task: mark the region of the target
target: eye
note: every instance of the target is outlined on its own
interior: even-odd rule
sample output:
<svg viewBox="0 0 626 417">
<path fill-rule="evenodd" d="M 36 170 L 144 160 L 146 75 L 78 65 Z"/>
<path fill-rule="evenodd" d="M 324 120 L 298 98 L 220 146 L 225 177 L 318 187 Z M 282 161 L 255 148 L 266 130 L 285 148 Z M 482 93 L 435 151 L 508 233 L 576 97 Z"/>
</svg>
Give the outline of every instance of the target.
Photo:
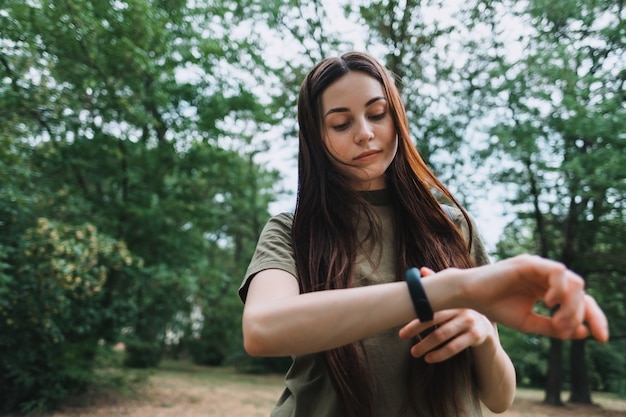
<svg viewBox="0 0 626 417">
<path fill-rule="evenodd" d="M 370 116 L 370 119 L 375 120 L 382 120 L 387 114 L 387 112 L 384 112 Z"/>
<path fill-rule="evenodd" d="M 346 130 L 349 126 L 350 124 L 349 122 L 345 122 L 337 125 L 333 125 L 332 128 L 336 131 L 342 131 Z"/>
</svg>

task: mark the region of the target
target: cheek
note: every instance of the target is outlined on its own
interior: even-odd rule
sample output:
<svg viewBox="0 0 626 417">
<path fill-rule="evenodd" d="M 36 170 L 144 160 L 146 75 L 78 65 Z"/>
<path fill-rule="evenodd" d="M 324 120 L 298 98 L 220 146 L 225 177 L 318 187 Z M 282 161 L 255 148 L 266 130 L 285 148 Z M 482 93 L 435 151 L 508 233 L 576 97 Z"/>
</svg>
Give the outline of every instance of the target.
<svg viewBox="0 0 626 417">
<path fill-rule="evenodd" d="M 332 160 L 337 160 L 342 161 L 346 159 L 346 155 L 349 148 L 349 144 L 345 141 L 333 136 L 329 136 L 324 140 L 324 144 L 327 150 L 330 155 Z"/>
</svg>

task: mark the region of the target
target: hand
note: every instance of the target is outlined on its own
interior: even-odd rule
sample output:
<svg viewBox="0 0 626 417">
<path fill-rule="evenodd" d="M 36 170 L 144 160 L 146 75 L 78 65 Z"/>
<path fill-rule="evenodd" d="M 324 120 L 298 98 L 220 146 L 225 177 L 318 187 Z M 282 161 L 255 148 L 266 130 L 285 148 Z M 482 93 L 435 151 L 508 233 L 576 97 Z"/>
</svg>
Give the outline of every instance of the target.
<svg viewBox="0 0 626 417">
<path fill-rule="evenodd" d="M 406 340 L 415 337 L 419 340 L 411 349 L 411 354 L 415 357 L 420 357 L 424 355 L 424 360 L 429 363 L 440 362 L 446 360 L 469 347 L 478 347 L 491 338 L 497 337 L 494 326 L 487 317 L 473 310 L 467 309 L 450 309 L 435 313 L 433 321 L 423 323 L 416 319 L 404 326 L 399 332 L 400 337 Z M 421 333 L 433 326 L 437 327 L 426 336 L 420 336 Z"/>
<path fill-rule="evenodd" d="M 445 361 L 468 347 L 474 347 L 482 345 L 490 336 L 496 336 L 495 329 L 492 323 L 483 315 L 473 310 L 467 309 L 450 309 L 435 313 L 433 320 L 423 324 L 417 319 L 413 320 L 402 328 L 399 332 L 399 336 L 404 339 L 417 338 L 418 342 L 411 348 L 411 354 L 417 358 L 425 354 L 424 361 L 431 363 Z M 423 278 L 434 275 L 434 271 L 424 267 L 420 271 Z"/>
<path fill-rule="evenodd" d="M 481 312 L 493 321 L 526 333 L 536 333 L 563 339 L 578 339 L 587 337 L 591 333 L 598 341 L 606 342 L 609 336 L 607 319 L 595 300 L 584 292 L 584 280 L 561 263 L 536 256 L 521 255 L 497 263 L 455 272 L 463 275 L 460 279 L 463 305 Z M 541 300 L 549 307 L 560 307 L 551 317 L 539 315 L 532 310 L 536 303 Z"/>
</svg>

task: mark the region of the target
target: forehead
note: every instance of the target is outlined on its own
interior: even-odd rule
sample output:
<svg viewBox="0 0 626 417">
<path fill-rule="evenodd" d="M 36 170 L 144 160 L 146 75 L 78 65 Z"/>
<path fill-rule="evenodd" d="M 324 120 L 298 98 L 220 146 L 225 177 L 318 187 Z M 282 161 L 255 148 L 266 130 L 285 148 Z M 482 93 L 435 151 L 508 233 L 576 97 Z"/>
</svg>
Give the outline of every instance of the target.
<svg viewBox="0 0 626 417">
<path fill-rule="evenodd" d="M 375 97 L 382 97 L 386 98 L 382 84 L 376 79 L 371 76 L 359 71 L 352 71 L 330 84 L 322 94 L 322 112 L 325 114 L 328 110 L 338 107 L 345 107 L 351 110 L 356 110 L 364 107 L 368 101 Z"/>
</svg>

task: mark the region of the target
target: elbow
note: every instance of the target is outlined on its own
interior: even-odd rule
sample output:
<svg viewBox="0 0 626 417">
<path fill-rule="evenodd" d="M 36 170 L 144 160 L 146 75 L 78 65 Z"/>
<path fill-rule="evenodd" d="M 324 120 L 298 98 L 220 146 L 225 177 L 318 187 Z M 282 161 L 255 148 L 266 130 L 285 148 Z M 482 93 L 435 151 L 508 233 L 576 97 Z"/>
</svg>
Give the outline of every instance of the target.
<svg viewBox="0 0 626 417">
<path fill-rule="evenodd" d="M 249 355 L 253 357 L 268 356 L 264 353 L 267 351 L 263 348 L 263 345 L 257 336 L 252 332 L 246 329 L 244 325 L 243 336 L 243 345 L 245 352 Z"/>
<path fill-rule="evenodd" d="M 512 406 L 515 399 L 516 389 L 515 375 L 514 372 L 509 377 L 502 380 L 497 384 L 500 388 L 500 390 L 495 390 L 491 387 L 488 392 L 481 391 L 480 399 L 489 411 L 495 414 L 500 414 L 506 412 Z"/>
<path fill-rule="evenodd" d="M 512 392 L 504 393 L 497 398 L 493 398 L 489 401 L 484 401 L 485 404 L 489 411 L 495 414 L 500 414 L 505 412 L 509 410 L 513 403 L 515 396 L 515 390 L 512 390 Z"/>
<path fill-rule="evenodd" d="M 509 409 L 512 404 L 512 401 L 511 401 L 507 403 L 503 403 L 495 405 L 487 406 L 490 412 L 494 413 L 495 414 L 500 414 L 505 412 Z"/>
<path fill-rule="evenodd" d="M 269 342 L 272 338 L 268 335 L 268 326 L 264 325 L 264 322 L 260 316 L 250 311 L 244 311 L 242 323 L 243 345 L 245 352 L 249 355 L 254 357 L 271 356 L 276 356 Z"/>
<path fill-rule="evenodd" d="M 263 350 L 261 349 L 260 348 L 258 344 L 256 344 L 248 338 L 244 338 L 244 345 L 243 345 L 245 352 L 250 356 L 255 357 L 259 357 L 266 356 L 262 354 Z"/>
</svg>

